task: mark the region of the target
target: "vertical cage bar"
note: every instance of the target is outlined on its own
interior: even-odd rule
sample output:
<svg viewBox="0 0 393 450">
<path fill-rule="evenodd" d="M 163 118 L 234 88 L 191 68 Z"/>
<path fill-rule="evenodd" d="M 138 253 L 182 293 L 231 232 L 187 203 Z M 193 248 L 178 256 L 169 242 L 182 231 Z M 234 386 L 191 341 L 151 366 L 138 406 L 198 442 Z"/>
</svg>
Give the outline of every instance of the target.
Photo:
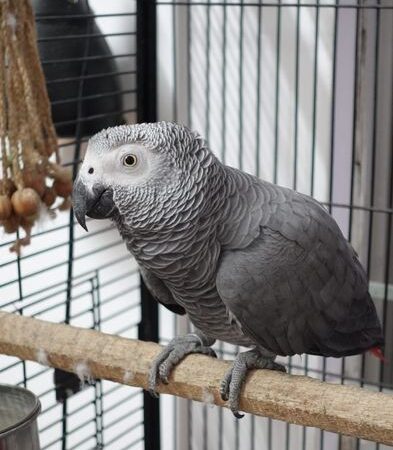
<svg viewBox="0 0 393 450">
<path fill-rule="evenodd" d="M 156 1 L 152 0 L 150 1 L 137 0 L 137 96 L 137 112 L 138 122 L 151 122 L 157 120 L 157 78 L 156 74 L 157 66 L 156 55 L 157 57 L 156 40 L 157 33 L 156 28 L 157 21 L 156 16 Z"/>
<path fill-rule="evenodd" d="M 85 40 L 82 65 L 81 66 L 80 80 L 78 84 L 78 89 L 76 113 L 75 144 L 73 159 L 74 163 L 72 167 L 72 179 L 75 180 L 78 169 L 77 163 L 80 159 L 81 148 L 83 140 L 83 129 L 84 123 L 82 119 L 83 115 L 83 102 L 84 82 L 88 64 L 88 57 L 90 50 L 90 37 L 92 25 L 92 19 L 87 19 L 85 32 L 86 36 Z M 71 312 L 72 288 L 73 274 L 74 250 L 74 219 L 73 210 L 71 207 L 69 215 L 69 240 L 67 284 L 65 311 L 65 323 L 68 324 L 70 322 Z M 68 426 L 67 420 L 68 414 L 68 402 L 65 398 L 63 403 L 62 428 L 62 450 L 66 450 L 67 446 Z M 87 2 L 87 7 L 89 7 Z"/>
<path fill-rule="evenodd" d="M 310 192 L 312 197 L 314 194 L 315 162 L 316 156 L 316 134 L 317 112 L 317 103 L 318 81 L 318 53 L 319 31 L 319 23 L 320 13 L 319 0 L 316 0 L 315 9 L 315 22 L 314 45 L 313 79 L 313 85 L 312 90 L 313 94 L 312 101 L 312 125 L 311 156 Z M 304 426 L 302 430 L 302 446 L 303 450 L 307 448 L 307 427 Z M 304 375 L 308 376 L 309 360 L 307 353 L 304 358 Z"/>
<path fill-rule="evenodd" d="M 316 156 L 316 135 L 317 113 L 317 103 L 318 81 L 318 53 L 319 31 L 319 23 L 320 13 L 319 0 L 317 0 L 316 3 L 315 21 L 314 50 L 313 82 L 313 94 L 312 117 L 312 131 L 311 166 L 310 189 L 310 195 L 313 196 L 314 194 L 315 162 Z"/>
<path fill-rule="evenodd" d="M 260 175 L 260 166 L 261 158 L 260 160 L 261 142 L 261 119 L 261 71 L 262 49 L 262 5 L 260 5 L 258 9 L 257 43 L 257 80 L 256 95 L 257 99 L 256 106 L 256 154 L 255 161 L 256 167 L 255 174 L 258 178 Z M 251 438 L 250 450 L 255 450 L 256 446 L 255 439 L 255 432 L 256 428 L 255 417 L 254 414 L 251 418 L 250 430 Z"/>
<path fill-rule="evenodd" d="M 192 63 L 191 46 L 191 37 L 192 33 L 191 26 L 191 12 L 190 5 L 187 5 L 187 100 L 187 114 L 188 124 L 192 129 L 192 117 L 191 113 L 192 95 L 192 78 L 191 73 L 192 75 L 191 67 Z"/>
<path fill-rule="evenodd" d="M 157 32 L 156 1 L 137 0 L 137 112 L 138 122 L 153 122 L 157 120 L 157 63 L 156 58 L 157 54 L 156 41 Z M 141 321 L 138 328 L 138 335 L 139 339 L 157 342 L 159 338 L 158 327 L 158 305 L 141 278 Z M 160 450 L 160 417 L 159 400 L 154 398 L 144 390 L 143 394 L 144 406 L 143 412 L 144 418 L 144 446 L 146 450 Z"/>
<path fill-rule="evenodd" d="M 18 283 L 18 287 L 19 301 L 23 303 L 23 292 L 22 279 L 22 275 L 21 260 L 19 252 L 17 255 L 17 263 Z M 22 363 L 23 385 L 26 389 L 27 386 L 27 378 L 26 363 L 23 359 Z M 19 314 L 23 315 L 23 305 L 19 310 Z M 17 231 L 17 239 L 19 239 L 20 238 L 18 229 Z"/>
<path fill-rule="evenodd" d="M 279 135 L 279 112 L 280 90 L 280 61 L 281 39 L 281 18 L 282 14 L 281 7 L 281 0 L 279 0 L 277 8 L 277 20 L 276 43 L 276 58 L 275 81 L 275 100 L 274 133 L 274 169 L 273 182 L 277 184 L 278 176 L 278 157 Z M 271 446 L 269 443 L 269 450 Z"/>
<path fill-rule="evenodd" d="M 276 35 L 276 40 L 275 83 L 274 118 L 274 151 L 273 174 L 273 183 L 277 183 L 278 177 L 278 153 L 279 127 L 278 123 L 279 119 L 279 115 L 280 85 L 279 87 L 280 79 L 280 59 L 281 37 L 281 9 L 282 1 L 278 0 L 277 8 Z M 267 441 L 268 450 L 273 450 L 273 442 L 272 438 L 273 428 L 273 422 L 271 418 L 268 418 Z"/>
<path fill-rule="evenodd" d="M 206 62 L 205 74 L 206 82 L 206 89 L 205 93 L 206 99 L 205 113 L 206 117 L 205 135 L 208 143 L 210 140 L 210 97 L 211 93 L 210 84 L 210 78 L 211 64 L 210 57 L 211 35 L 211 13 L 210 0 L 207 0 L 206 9 L 206 48 L 205 46 Z M 205 403 L 202 408 L 202 412 L 203 420 L 202 418 L 203 446 L 203 450 L 208 450 L 208 437 L 209 430 L 207 417 L 208 413 L 207 405 Z"/>
<path fill-rule="evenodd" d="M 243 121 L 244 107 L 244 98 L 243 87 L 244 75 L 243 71 L 244 59 L 244 52 L 243 54 L 244 46 L 244 2 L 245 1 L 241 0 L 239 6 L 240 9 L 239 14 L 239 71 L 238 75 L 239 77 L 239 117 L 238 115 L 239 123 L 239 142 L 238 165 L 239 169 L 243 169 L 243 145 L 244 125 Z M 240 437 L 239 420 L 236 420 L 235 425 L 235 449 L 238 450 L 240 449 Z M 235 354 L 238 354 L 240 349 L 237 345 L 235 348 Z"/>
<path fill-rule="evenodd" d="M 335 112 L 336 86 L 337 54 L 337 44 L 338 22 L 338 18 L 339 0 L 335 0 L 335 4 L 336 6 L 334 16 L 333 46 L 332 82 L 331 91 L 330 136 L 330 163 L 329 186 L 329 195 L 328 199 L 329 205 L 329 213 L 332 213 L 333 189 L 333 184 L 334 152 L 335 121 Z M 322 357 L 322 380 L 326 381 L 326 374 L 327 362 L 326 357 Z M 325 446 L 325 434 L 324 430 L 320 430 L 320 450 L 323 450 Z"/>
<path fill-rule="evenodd" d="M 178 112 L 177 85 L 178 87 L 177 72 L 178 61 L 177 54 L 177 11 L 176 6 L 174 3 L 172 6 L 172 41 L 173 63 L 173 120 L 176 121 L 178 120 Z"/>
<path fill-rule="evenodd" d="M 158 306 L 156 301 L 148 290 L 141 277 L 141 321 L 138 328 L 138 338 L 142 340 L 149 341 L 158 342 L 159 338 L 158 327 Z M 143 391 L 143 396 L 144 406 L 143 410 L 144 422 L 144 444 L 146 450 L 160 450 L 160 416 L 159 399 L 153 398 L 147 391 Z"/>
<path fill-rule="evenodd" d="M 104 409 L 103 404 L 103 395 L 102 380 L 96 380 L 94 388 L 95 390 L 94 406 L 95 412 L 96 440 L 96 449 L 99 450 L 104 448 L 104 438 L 103 434 L 104 430 L 103 417 L 103 413 Z M 100 286 L 99 271 L 95 270 L 95 277 L 91 281 L 92 285 L 93 303 L 93 328 L 97 330 L 101 330 L 101 301 Z"/>
<path fill-rule="evenodd" d="M 227 57 L 226 53 L 227 39 L 227 9 L 225 5 L 223 7 L 223 32 L 222 49 L 223 53 L 222 74 L 222 93 L 221 91 L 222 99 L 222 112 L 221 116 L 222 124 L 222 139 L 221 160 L 225 165 L 226 157 L 226 106 L 226 94 L 227 86 L 226 73 Z"/>
<path fill-rule="evenodd" d="M 372 121 L 373 125 L 372 142 L 372 156 L 371 189 L 370 197 L 372 207 L 376 206 L 377 197 L 375 192 L 376 190 L 376 181 L 378 178 L 376 173 L 377 147 L 377 125 L 379 101 L 378 96 L 378 85 L 380 58 L 380 22 L 381 18 L 379 8 L 376 12 L 376 26 L 374 72 L 373 97 L 373 116 Z M 370 211 L 369 222 L 369 235 L 367 260 L 368 264 L 368 273 L 371 274 L 371 267 L 373 244 L 373 231 L 375 223 L 374 222 L 374 211 Z M 382 325 L 384 332 L 386 329 L 387 299 L 386 296 L 383 301 Z M 381 360 L 379 367 L 379 382 L 383 383 L 383 364 Z M 361 377 L 364 378 L 365 371 L 364 358 L 363 360 Z M 380 450 L 380 445 L 378 442 L 375 446 L 376 450 Z M 386 258 L 389 258 L 389 247 L 387 247 Z M 377 5 L 380 6 L 380 0 L 377 0 Z M 382 391 L 382 386 L 380 386 L 378 391 Z"/>
</svg>

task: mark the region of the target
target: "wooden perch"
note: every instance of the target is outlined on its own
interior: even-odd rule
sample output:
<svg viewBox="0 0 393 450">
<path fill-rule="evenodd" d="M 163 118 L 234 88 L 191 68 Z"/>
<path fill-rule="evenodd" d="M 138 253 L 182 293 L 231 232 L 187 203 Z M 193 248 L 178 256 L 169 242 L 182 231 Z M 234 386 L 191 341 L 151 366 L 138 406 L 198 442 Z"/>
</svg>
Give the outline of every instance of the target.
<svg viewBox="0 0 393 450">
<path fill-rule="evenodd" d="M 353 436 L 386 444 L 393 445 L 393 396 L 381 393 L 376 393 L 352 386 L 331 384 L 307 377 L 290 375 L 266 370 L 260 370 L 251 372 L 244 388 L 240 405 L 242 410 L 249 413 Z M 94 378 L 106 379 L 125 384 L 146 388 L 150 364 L 161 348 L 158 344 L 122 338 L 87 329 L 52 323 L 0 311 L 0 353 L 16 356 L 22 359 L 35 361 L 70 372 L 83 373 Z M 203 402 L 208 397 L 217 405 L 225 406 L 219 395 L 219 384 L 230 363 L 201 355 L 190 355 L 175 369 L 168 385 L 160 385 L 159 392 L 175 395 Z"/>
</svg>

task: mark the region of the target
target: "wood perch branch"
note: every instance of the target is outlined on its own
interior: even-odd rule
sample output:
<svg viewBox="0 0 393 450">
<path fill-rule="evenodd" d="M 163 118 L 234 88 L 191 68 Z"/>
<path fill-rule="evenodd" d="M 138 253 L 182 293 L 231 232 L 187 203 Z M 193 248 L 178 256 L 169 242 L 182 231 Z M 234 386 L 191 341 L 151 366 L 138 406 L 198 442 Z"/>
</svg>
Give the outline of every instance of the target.
<svg viewBox="0 0 393 450">
<path fill-rule="evenodd" d="M 386 444 L 393 445 L 393 395 L 372 392 L 353 386 L 331 384 L 307 377 L 290 375 L 266 370 L 258 370 L 250 373 L 243 391 L 240 406 L 243 411 L 256 415 L 265 416 L 301 425 L 311 426 Z M 122 338 L 87 329 L 52 323 L 0 311 L 0 353 L 43 363 L 71 372 L 78 372 L 81 366 L 88 369 L 93 378 L 106 379 L 125 384 L 146 388 L 150 364 L 161 348 L 158 344 Z M 226 406 L 219 396 L 219 384 L 230 363 L 201 355 L 189 355 L 174 371 L 168 385 L 160 385 L 159 392 L 170 394 L 198 401 L 211 397 L 215 405 Z"/>
</svg>

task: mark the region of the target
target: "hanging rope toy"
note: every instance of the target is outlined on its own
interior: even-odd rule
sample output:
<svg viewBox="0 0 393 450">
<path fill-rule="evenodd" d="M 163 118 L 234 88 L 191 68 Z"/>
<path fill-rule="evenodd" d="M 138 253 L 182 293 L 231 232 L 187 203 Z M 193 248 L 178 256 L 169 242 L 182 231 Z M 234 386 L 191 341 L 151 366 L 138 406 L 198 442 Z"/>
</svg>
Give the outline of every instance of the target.
<svg viewBox="0 0 393 450">
<path fill-rule="evenodd" d="M 6 233 L 17 233 L 18 238 L 9 250 L 19 253 L 21 246 L 30 244 L 31 229 L 41 214 L 47 209 L 53 217 L 55 209 L 65 209 L 69 207 L 72 188 L 71 171 L 60 166 L 57 145 L 57 136 L 52 122 L 50 105 L 37 49 L 34 16 L 28 0 L 22 0 L 15 2 L 11 0 L 1 0 L 0 5 L 0 145 L 1 149 L 0 198 L 0 223 Z M 26 232 L 23 238 L 18 237 L 22 228 Z M 56 208 L 54 206 L 58 197 L 62 199 Z"/>
</svg>

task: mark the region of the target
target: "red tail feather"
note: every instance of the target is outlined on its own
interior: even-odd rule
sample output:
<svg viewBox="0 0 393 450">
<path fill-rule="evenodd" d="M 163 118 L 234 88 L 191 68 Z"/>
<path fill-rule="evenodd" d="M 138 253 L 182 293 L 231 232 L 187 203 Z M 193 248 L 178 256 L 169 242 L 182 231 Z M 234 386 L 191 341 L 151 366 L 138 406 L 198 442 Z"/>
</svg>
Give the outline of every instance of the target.
<svg viewBox="0 0 393 450">
<path fill-rule="evenodd" d="M 375 357 L 376 357 L 384 363 L 388 362 L 387 361 L 380 347 L 374 347 L 369 350 Z"/>
</svg>

